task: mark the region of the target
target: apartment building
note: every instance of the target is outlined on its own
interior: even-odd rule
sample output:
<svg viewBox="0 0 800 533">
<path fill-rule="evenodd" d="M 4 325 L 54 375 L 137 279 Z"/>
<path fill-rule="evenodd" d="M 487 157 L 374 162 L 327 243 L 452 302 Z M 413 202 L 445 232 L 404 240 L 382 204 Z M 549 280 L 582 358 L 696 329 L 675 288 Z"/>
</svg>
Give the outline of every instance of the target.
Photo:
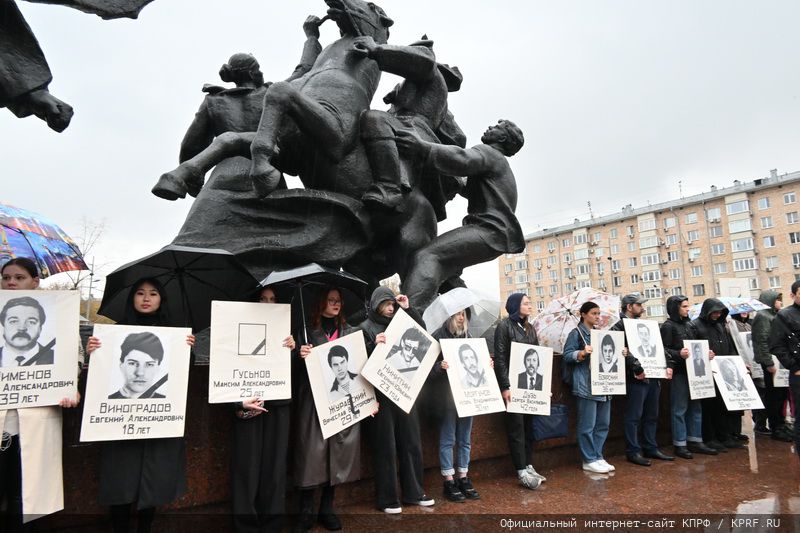
<svg viewBox="0 0 800 533">
<path fill-rule="evenodd" d="M 527 292 L 536 310 L 543 310 L 549 301 L 583 287 L 594 287 L 619 296 L 636 291 L 648 298 L 647 315 L 653 319 L 665 318 L 665 300 L 671 295 L 686 294 L 693 303 L 719 294 L 719 279 L 724 278 L 745 278 L 753 296 L 767 288 L 782 289 L 787 295 L 789 287 L 800 275 L 800 171 L 779 175 L 773 170 L 769 176 L 749 182 L 734 181 L 733 186 L 722 188 L 712 187 L 709 192 L 639 208 L 628 205 L 618 214 L 596 217 L 526 235 L 526 250 L 519 254 L 506 254 L 499 259 L 500 296 L 504 300 L 512 292 Z"/>
</svg>

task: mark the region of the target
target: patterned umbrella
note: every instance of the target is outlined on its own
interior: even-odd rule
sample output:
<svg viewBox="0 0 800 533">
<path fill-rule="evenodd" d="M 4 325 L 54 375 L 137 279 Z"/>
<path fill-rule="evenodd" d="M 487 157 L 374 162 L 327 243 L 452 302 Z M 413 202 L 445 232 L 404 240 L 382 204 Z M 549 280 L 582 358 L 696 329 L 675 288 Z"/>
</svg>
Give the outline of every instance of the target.
<svg viewBox="0 0 800 533">
<path fill-rule="evenodd" d="M 63 230 L 50 220 L 33 212 L 0 203 L 0 265 L 14 257 L 28 257 L 37 263 L 42 278 L 61 272 L 88 269 L 76 244 Z"/>
<path fill-rule="evenodd" d="M 718 299 L 727 307 L 730 315 L 754 312 L 761 310 L 768 309 L 769 307 L 757 299 L 744 297 L 719 297 Z M 690 308 L 689 317 L 694 320 L 700 313 L 702 307 L 702 303 L 697 303 Z"/>
<path fill-rule="evenodd" d="M 461 310 L 471 308 L 471 315 L 469 321 L 469 330 L 472 337 L 481 337 L 498 318 L 500 313 L 500 302 L 467 288 L 457 287 L 437 297 L 425 311 L 423 317 L 428 332 L 432 333 L 441 326 L 451 316 Z"/>
<path fill-rule="evenodd" d="M 579 309 L 586 301 L 591 301 L 599 305 L 601 313 L 598 329 L 605 329 L 609 328 L 619 321 L 620 298 L 592 288 L 582 288 L 566 296 L 554 300 L 532 321 L 540 344 L 554 349 L 555 352 L 562 353 L 567 335 L 579 324 Z"/>
</svg>

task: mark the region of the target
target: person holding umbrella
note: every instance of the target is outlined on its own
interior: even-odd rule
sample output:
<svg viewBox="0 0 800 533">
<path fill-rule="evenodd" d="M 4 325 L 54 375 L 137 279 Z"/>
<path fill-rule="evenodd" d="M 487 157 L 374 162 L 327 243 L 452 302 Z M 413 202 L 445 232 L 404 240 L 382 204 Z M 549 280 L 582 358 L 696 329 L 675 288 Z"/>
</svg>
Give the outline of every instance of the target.
<svg viewBox="0 0 800 533">
<path fill-rule="evenodd" d="M 112 525 L 115 533 L 123 533 L 129 530 L 131 507 L 136 504 L 139 533 L 150 532 L 155 513 L 155 507 L 168 504 L 186 492 L 185 452 L 185 442 L 183 438 L 163 438 L 105 442 L 101 448 L 100 481 L 100 503 L 110 506 Z M 175 325 L 166 311 L 167 298 L 163 287 L 157 279 L 142 279 L 134 284 L 129 292 L 124 310 L 124 318 L 119 324 L 129 325 L 167 327 Z M 92 335 L 87 342 L 87 353 L 91 354 L 101 346 L 100 340 Z M 194 335 L 188 335 L 186 341 L 189 346 L 194 346 Z"/>
<path fill-rule="evenodd" d="M 317 415 L 308 375 L 305 364 L 295 366 L 296 372 L 293 380 L 295 387 L 293 396 L 295 400 L 295 445 L 293 458 L 295 481 L 300 491 L 300 511 L 294 531 L 303 532 L 310 530 L 314 524 L 314 496 L 316 487 L 322 487 L 318 518 L 324 529 L 335 531 L 342 528 L 340 521 L 334 512 L 335 485 L 360 479 L 360 424 L 356 424 L 327 439 L 323 439 Z M 311 319 L 306 332 L 308 343 L 300 347 L 300 357 L 304 359 L 311 353 L 312 347 L 322 345 L 359 330 L 348 325 L 343 312 L 343 299 L 341 290 L 334 287 L 326 287 L 321 290 L 311 312 Z"/>
<path fill-rule="evenodd" d="M 509 315 L 499 323 L 495 331 L 493 360 L 495 372 L 505 404 L 509 404 L 511 396 L 509 374 L 511 343 L 515 342 L 533 345 L 538 345 L 537 335 L 529 319 L 533 309 L 529 297 L 522 293 L 514 293 L 508 297 L 505 307 Z M 546 478 L 534 470 L 531 462 L 533 442 L 533 437 L 529 433 L 531 425 L 529 418 L 533 415 L 525 415 L 517 413 L 506 413 L 504 416 L 510 453 L 520 484 L 529 489 L 536 489 Z"/>
<path fill-rule="evenodd" d="M 5 531 L 21 530 L 25 515 L 33 519 L 63 509 L 62 444 L 62 421 L 60 409 L 56 406 L 48 406 L 0 411 L 0 433 L 2 437 L 0 445 L 0 506 L 6 500 L 6 512 L 0 516 L 0 530 Z M 3 290 L 38 290 L 40 281 L 37 266 L 31 259 L 20 257 L 7 261 L 0 271 L 2 275 L 0 286 Z M 78 405 L 80 398 L 79 392 L 76 398 L 63 398 L 59 405 L 65 408 L 71 408 Z M 23 479 L 29 494 L 36 494 L 35 498 L 24 498 L 22 488 Z M 26 438 L 26 433 L 34 428 L 40 438 Z"/>
</svg>

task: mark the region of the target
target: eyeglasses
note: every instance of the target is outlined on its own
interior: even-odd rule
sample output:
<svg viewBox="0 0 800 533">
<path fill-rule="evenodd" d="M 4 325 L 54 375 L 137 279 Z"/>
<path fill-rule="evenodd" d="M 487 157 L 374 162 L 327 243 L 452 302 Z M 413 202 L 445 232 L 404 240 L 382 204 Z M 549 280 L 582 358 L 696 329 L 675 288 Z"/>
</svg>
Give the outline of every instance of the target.
<svg viewBox="0 0 800 533">
<path fill-rule="evenodd" d="M 327 303 L 330 305 L 338 305 L 342 303 L 342 300 L 338 299 L 329 298 L 328 300 L 327 298 Z"/>
</svg>

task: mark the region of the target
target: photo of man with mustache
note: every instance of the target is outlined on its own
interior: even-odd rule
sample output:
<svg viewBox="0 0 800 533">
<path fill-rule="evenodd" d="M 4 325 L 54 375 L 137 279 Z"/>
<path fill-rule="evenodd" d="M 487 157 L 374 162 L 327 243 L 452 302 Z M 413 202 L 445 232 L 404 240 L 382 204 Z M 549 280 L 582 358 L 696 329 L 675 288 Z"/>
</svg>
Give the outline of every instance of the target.
<svg viewBox="0 0 800 533">
<path fill-rule="evenodd" d="M 54 352 L 55 338 L 45 346 L 38 342 L 46 317 L 45 310 L 36 299 L 29 297 L 12 298 L 5 304 L 0 312 L 0 324 L 2 324 L 4 345 L 0 350 L 0 367 L 10 367 L 40 365 L 49 365 L 54 363 Z"/>
</svg>

